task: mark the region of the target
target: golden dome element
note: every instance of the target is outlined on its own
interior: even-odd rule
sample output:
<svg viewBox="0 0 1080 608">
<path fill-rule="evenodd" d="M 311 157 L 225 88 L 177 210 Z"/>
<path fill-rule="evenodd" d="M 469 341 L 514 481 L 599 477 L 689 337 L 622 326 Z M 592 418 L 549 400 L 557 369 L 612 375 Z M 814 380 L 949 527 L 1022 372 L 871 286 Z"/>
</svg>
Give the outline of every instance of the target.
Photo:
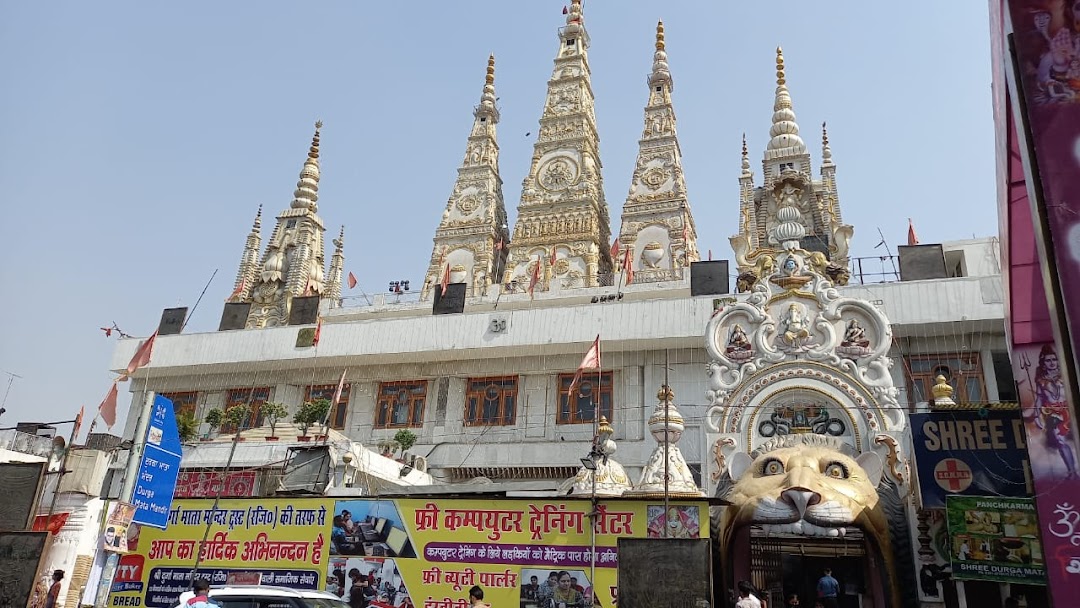
<svg viewBox="0 0 1080 608">
<path fill-rule="evenodd" d="M 665 41 L 664 26 L 662 20 L 659 20 L 657 25 L 656 32 L 656 45 L 655 47 L 657 51 L 661 51 L 665 50 Z"/>
<path fill-rule="evenodd" d="M 319 120 L 315 122 L 315 131 L 309 151 L 309 159 L 319 159 L 319 149 L 320 131 L 323 125 L 323 121 Z"/>
<path fill-rule="evenodd" d="M 948 384 L 946 377 L 942 375 L 939 375 L 935 378 L 936 384 L 932 387 L 931 392 L 935 400 L 939 400 L 946 399 L 950 400 L 954 392 L 953 387 Z"/>
<path fill-rule="evenodd" d="M 606 416 L 601 415 L 598 424 L 598 435 L 603 436 L 605 433 L 609 436 L 613 434 L 614 432 L 613 428 L 610 424 L 606 417 Z"/>
<path fill-rule="evenodd" d="M 662 385 L 657 394 L 657 398 L 659 402 L 669 403 L 673 401 L 675 397 L 673 390 L 667 385 Z"/>
<path fill-rule="evenodd" d="M 777 85 L 782 86 L 786 84 L 785 75 L 785 69 L 782 49 L 779 45 L 776 50 L 777 56 L 776 60 L 777 78 Z"/>
<path fill-rule="evenodd" d="M 493 54 L 490 54 L 488 64 L 486 76 L 486 81 L 485 81 L 487 85 L 493 85 L 494 81 L 495 67 L 495 59 Z"/>
</svg>

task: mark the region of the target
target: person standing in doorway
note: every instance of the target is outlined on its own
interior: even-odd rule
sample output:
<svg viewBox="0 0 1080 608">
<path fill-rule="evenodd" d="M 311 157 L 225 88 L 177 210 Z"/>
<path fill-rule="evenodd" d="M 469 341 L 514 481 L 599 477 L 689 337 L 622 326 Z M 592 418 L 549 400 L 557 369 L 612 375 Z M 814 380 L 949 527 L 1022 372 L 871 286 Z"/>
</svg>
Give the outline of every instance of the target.
<svg viewBox="0 0 1080 608">
<path fill-rule="evenodd" d="M 830 568 L 825 568 L 823 576 L 819 580 L 816 587 L 818 596 L 825 608 L 838 608 L 838 599 L 840 588 L 838 581 L 832 577 L 832 572 Z"/>
<path fill-rule="evenodd" d="M 794 593 L 790 593 L 787 601 L 786 606 L 790 608 L 791 607 L 795 607 L 800 606 L 800 600 L 798 594 Z"/>
<path fill-rule="evenodd" d="M 61 582 L 65 575 L 65 571 L 57 569 L 53 572 L 52 579 L 52 583 L 47 593 L 45 601 L 45 608 L 56 608 L 57 603 L 61 588 Z"/>
<path fill-rule="evenodd" d="M 734 608 L 763 608 L 763 604 L 757 596 L 755 587 L 748 581 L 739 581 L 737 587 L 739 595 L 739 599 Z"/>
</svg>

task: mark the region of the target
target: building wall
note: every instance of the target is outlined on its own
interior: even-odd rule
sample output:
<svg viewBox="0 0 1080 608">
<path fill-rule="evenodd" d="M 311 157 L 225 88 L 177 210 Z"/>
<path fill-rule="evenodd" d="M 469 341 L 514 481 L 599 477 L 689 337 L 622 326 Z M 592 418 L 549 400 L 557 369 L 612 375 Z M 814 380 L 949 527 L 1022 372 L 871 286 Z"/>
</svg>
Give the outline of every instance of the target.
<svg viewBox="0 0 1080 608">
<path fill-rule="evenodd" d="M 666 379 L 688 424 L 681 447 L 691 466 L 707 458 L 703 426 L 706 390 L 704 329 L 713 312 L 715 297 L 685 297 L 682 290 L 653 286 L 653 298 L 595 304 L 540 301 L 532 308 L 488 309 L 438 317 L 417 308 L 410 314 L 357 318 L 355 308 L 325 316 L 319 349 L 296 347 L 297 326 L 159 337 L 151 364 L 132 385 L 139 392 L 146 381 L 155 392 L 199 391 L 197 418 L 213 407 L 223 407 L 228 388 L 272 386 L 270 399 L 297 408 L 308 384 L 335 384 L 344 368 L 352 386 L 344 434 L 370 447 L 391 439 L 399 428 L 374 429 L 379 382 L 426 380 L 427 396 L 422 426 L 412 429 L 419 437 L 413 453 L 427 456 L 432 469 L 472 466 L 575 466 L 588 449 L 593 424 L 556 424 L 559 373 L 573 373 L 595 336 L 600 333 L 603 366 L 613 371 L 613 424 L 619 444 L 618 460 L 635 476 L 655 444 L 644 425 L 656 402 L 656 392 Z M 1000 275 L 947 279 L 842 287 L 843 295 L 871 301 L 885 312 L 893 323 L 892 373 L 903 404 L 920 407 L 909 391 L 906 369 L 912 356 L 979 353 L 987 401 L 998 400 L 1000 379 L 994 375 L 993 355 L 1005 350 Z M 470 426 L 465 423 L 465 390 L 469 378 L 518 375 L 517 417 L 513 426 Z M 963 250 L 970 271 L 993 273 L 996 243 L 991 239 L 958 242 L 950 247 Z M 125 366 L 139 341 L 121 341 L 114 355 L 113 368 Z M 496 314 L 507 320 L 506 332 L 491 333 L 490 318 Z M 130 438 L 136 421 L 129 415 L 126 433 Z M 445 404 L 438 397 L 446 385 Z"/>
</svg>

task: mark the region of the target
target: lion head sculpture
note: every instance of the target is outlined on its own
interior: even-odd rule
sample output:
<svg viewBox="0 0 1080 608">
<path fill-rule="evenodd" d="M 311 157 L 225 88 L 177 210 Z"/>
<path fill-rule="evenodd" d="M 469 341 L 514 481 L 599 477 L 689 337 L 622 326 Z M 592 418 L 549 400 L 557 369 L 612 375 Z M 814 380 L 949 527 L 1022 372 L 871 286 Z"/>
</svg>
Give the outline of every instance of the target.
<svg viewBox="0 0 1080 608">
<path fill-rule="evenodd" d="M 783 435 L 766 442 L 751 453 L 738 452 L 729 460 L 725 498 L 730 504 L 724 508 L 716 533 L 723 549 L 720 554 L 728 556 L 738 529 L 751 525 L 758 526 L 768 534 L 785 534 L 809 537 L 844 537 L 850 528 L 858 528 L 865 534 L 869 542 L 882 551 L 882 557 L 889 562 L 891 553 L 888 520 L 879 503 L 877 488 L 883 473 L 883 460 L 872 451 L 855 456 L 853 448 L 834 438 L 813 434 Z"/>
</svg>

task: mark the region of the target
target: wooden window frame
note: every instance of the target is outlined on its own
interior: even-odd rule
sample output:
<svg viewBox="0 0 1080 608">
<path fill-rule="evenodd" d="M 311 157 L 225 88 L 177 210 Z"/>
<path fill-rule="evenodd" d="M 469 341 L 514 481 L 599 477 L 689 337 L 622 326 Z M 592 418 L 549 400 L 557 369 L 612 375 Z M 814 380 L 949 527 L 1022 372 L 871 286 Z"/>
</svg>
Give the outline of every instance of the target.
<svg viewBox="0 0 1080 608">
<path fill-rule="evenodd" d="M 348 405 L 351 393 L 351 383 L 343 383 L 342 391 L 337 403 L 331 403 L 331 408 L 328 419 L 330 424 L 330 428 L 337 430 L 343 430 L 346 426 Z M 330 402 L 337 389 L 338 384 L 328 384 L 326 385 L 305 386 L 305 396 L 304 401 L 308 402 L 324 398 Z"/>
<path fill-rule="evenodd" d="M 251 411 L 247 427 L 243 430 L 261 427 L 264 421 L 261 412 L 261 406 L 270 400 L 271 387 L 230 388 L 226 392 L 224 412 L 240 404 L 247 404 L 251 407 Z M 236 429 L 226 429 L 223 425 L 222 433 L 234 432 Z"/>
<path fill-rule="evenodd" d="M 980 352 L 967 352 L 965 353 L 942 353 L 909 355 L 905 357 L 905 372 L 912 409 L 921 401 L 930 402 L 934 399 L 931 390 L 936 383 L 935 378 L 945 368 L 950 373 L 944 373 L 954 390 L 953 399 L 958 405 L 989 402 L 981 356 Z M 980 399 L 972 400 L 969 394 L 967 381 L 974 378 L 979 382 L 977 389 L 981 395 Z M 951 363 L 959 360 L 962 369 L 965 363 L 973 368 L 969 370 L 953 370 Z M 917 363 L 929 362 L 929 371 L 914 371 Z M 925 389 L 917 389 L 917 384 Z"/>
<path fill-rule="evenodd" d="M 379 382 L 373 426 L 374 429 L 412 428 L 419 428 L 423 427 L 429 381 L 425 380 Z M 393 418 L 394 408 L 399 403 L 398 398 L 404 393 L 407 404 L 406 419 L 405 423 L 396 423 Z"/>
<path fill-rule="evenodd" d="M 569 389 L 574 377 L 575 373 L 558 374 L 557 388 L 559 392 L 557 401 L 558 405 L 556 424 L 593 424 L 596 416 L 596 409 L 599 409 L 599 415 L 606 417 L 609 422 L 613 421 L 613 394 L 614 380 L 612 370 L 600 373 L 600 408 L 596 408 L 591 399 L 587 401 L 586 407 L 592 407 L 592 417 L 583 417 L 583 405 L 579 402 L 590 394 L 597 381 L 597 373 L 593 372 L 584 373 L 573 393 L 568 395 Z M 569 403 L 571 396 L 573 403 Z"/>
<path fill-rule="evenodd" d="M 519 389 L 519 377 L 515 375 L 474 378 L 469 378 L 466 385 L 466 391 L 464 407 L 464 425 L 469 426 L 511 426 L 516 424 L 517 400 Z M 496 413 L 495 417 L 482 417 L 483 404 L 493 400 L 487 398 L 492 388 L 498 393 L 497 398 Z"/>
<path fill-rule="evenodd" d="M 175 391 L 173 392 L 164 392 L 159 394 L 173 402 L 175 415 L 179 416 L 183 414 L 187 413 L 194 417 L 198 408 L 199 391 Z"/>
</svg>

